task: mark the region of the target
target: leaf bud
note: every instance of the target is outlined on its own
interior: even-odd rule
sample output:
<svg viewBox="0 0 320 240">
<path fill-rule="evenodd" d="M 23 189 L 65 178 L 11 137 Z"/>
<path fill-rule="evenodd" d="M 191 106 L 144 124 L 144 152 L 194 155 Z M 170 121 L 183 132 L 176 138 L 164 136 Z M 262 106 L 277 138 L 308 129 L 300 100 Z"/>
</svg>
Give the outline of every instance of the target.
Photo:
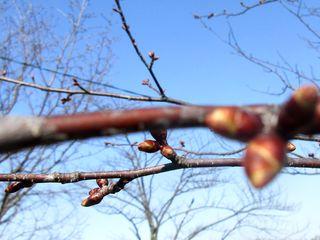
<svg viewBox="0 0 320 240">
<path fill-rule="evenodd" d="M 244 168 L 249 179 L 253 186 L 257 188 L 261 188 L 269 183 L 277 174 L 282 168 L 285 162 L 286 156 L 286 141 L 276 134 L 271 133 L 269 134 L 263 134 L 258 136 L 249 142 L 246 151 L 243 161 Z"/>
</svg>

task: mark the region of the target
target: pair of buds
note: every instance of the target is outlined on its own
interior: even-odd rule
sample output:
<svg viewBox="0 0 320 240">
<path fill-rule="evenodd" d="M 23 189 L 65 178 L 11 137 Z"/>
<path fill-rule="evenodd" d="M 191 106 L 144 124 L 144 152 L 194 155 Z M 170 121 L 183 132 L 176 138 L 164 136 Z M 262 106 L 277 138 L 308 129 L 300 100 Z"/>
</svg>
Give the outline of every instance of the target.
<svg viewBox="0 0 320 240">
<path fill-rule="evenodd" d="M 318 90 L 313 86 L 307 86 L 301 88 L 294 92 L 290 99 L 284 104 L 280 110 L 276 126 L 269 127 L 269 131 L 265 133 L 261 118 L 256 114 L 248 112 L 236 107 L 218 108 L 208 115 L 205 120 L 207 126 L 216 132 L 227 137 L 248 142 L 246 152 L 243 161 L 243 165 L 248 178 L 255 187 L 260 188 L 267 184 L 280 172 L 286 161 L 286 155 L 288 151 L 295 151 L 295 146 L 287 141 L 295 134 L 307 132 L 311 128 L 316 126 L 311 125 L 320 121 L 314 120 L 320 113 L 320 105 L 317 106 L 318 98 Z"/>
<path fill-rule="evenodd" d="M 141 151 L 149 153 L 154 153 L 158 151 L 160 151 L 162 155 L 166 158 L 170 160 L 174 160 L 175 159 L 177 155 L 173 148 L 167 144 L 167 130 L 163 129 L 158 129 L 160 130 L 155 129 L 157 130 L 150 130 L 150 132 L 152 136 L 155 140 L 145 140 L 145 141 L 138 144 L 138 149 Z"/>
<path fill-rule="evenodd" d="M 105 195 L 105 188 L 108 188 L 108 185 L 109 183 L 107 179 L 97 179 L 96 182 L 98 186 L 99 187 L 90 190 L 89 193 L 89 197 L 88 197 L 82 201 L 81 205 L 87 207 L 98 204 L 100 203 Z"/>
</svg>

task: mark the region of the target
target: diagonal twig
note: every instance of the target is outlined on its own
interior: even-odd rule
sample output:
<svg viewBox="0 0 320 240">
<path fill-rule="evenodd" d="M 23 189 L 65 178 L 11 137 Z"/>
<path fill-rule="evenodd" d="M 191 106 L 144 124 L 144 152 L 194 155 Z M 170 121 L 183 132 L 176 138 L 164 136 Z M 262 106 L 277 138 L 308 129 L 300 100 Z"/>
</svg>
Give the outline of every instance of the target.
<svg viewBox="0 0 320 240">
<path fill-rule="evenodd" d="M 166 99 L 167 97 L 164 92 L 164 91 L 159 82 L 154 72 L 153 71 L 153 64 L 155 59 L 153 57 L 150 64 L 148 64 L 146 60 L 138 46 L 135 39 L 131 33 L 129 25 L 128 25 L 119 0 L 114 0 L 117 7 L 117 8 L 113 10 L 118 13 L 120 17 L 122 22 L 122 26 L 124 30 L 128 36 L 132 45 L 135 50 L 136 53 L 140 59 L 143 64 L 144 64 L 152 78 L 156 85 L 162 98 Z"/>
</svg>

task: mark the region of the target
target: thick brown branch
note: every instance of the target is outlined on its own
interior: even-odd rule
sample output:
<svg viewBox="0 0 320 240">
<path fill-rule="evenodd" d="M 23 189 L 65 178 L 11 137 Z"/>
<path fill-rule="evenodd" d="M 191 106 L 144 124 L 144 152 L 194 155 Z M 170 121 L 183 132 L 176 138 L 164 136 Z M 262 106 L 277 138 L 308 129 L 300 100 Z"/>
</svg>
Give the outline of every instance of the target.
<svg viewBox="0 0 320 240">
<path fill-rule="evenodd" d="M 165 164 L 151 167 L 133 170 L 110 171 L 102 172 L 85 172 L 63 173 L 41 174 L 22 174 L 18 173 L 14 174 L 0 174 L 0 182 L 15 181 L 25 181 L 35 183 L 72 183 L 80 181 L 88 180 L 112 178 L 134 179 L 137 178 L 161 173 L 180 169 L 189 168 L 219 167 L 242 167 L 242 160 L 239 158 L 219 158 L 217 159 L 188 159 L 183 163 L 179 165 L 172 163 Z M 286 165 L 287 167 L 306 168 L 320 168 L 320 161 L 313 158 L 306 158 L 302 159 L 298 158 L 288 158 Z"/>
<path fill-rule="evenodd" d="M 189 107 L 185 106 L 183 107 L 170 107 L 128 110 L 118 111 L 106 111 L 91 113 L 86 113 L 63 116 L 46 117 L 13 117 L 7 116 L 0 118 L 0 154 L 9 151 L 13 151 L 32 146 L 48 144 L 65 141 L 72 139 L 82 139 L 100 136 L 109 136 L 123 133 L 143 131 L 159 128 L 166 128 L 202 127 L 206 126 L 206 116 L 219 107 L 211 106 L 199 106 Z M 271 128 L 270 124 L 274 124 L 269 118 L 274 112 L 275 107 L 268 105 L 262 106 L 257 106 L 238 107 L 240 108 L 231 107 L 236 111 L 245 111 L 258 116 L 262 119 L 266 119 L 265 115 L 268 115 L 268 122 L 264 123 L 265 127 Z M 251 127 L 253 129 L 246 131 L 252 135 L 262 130 Z"/>
</svg>

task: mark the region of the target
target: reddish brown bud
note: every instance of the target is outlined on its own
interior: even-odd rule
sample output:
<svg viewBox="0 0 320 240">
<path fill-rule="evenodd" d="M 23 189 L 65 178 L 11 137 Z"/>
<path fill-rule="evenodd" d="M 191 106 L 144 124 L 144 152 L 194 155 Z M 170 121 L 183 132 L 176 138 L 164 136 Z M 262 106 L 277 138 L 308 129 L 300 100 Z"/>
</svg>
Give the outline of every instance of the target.
<svg viewBox="0 0 320 240">
<path fill-rule="evenodd" d="M 99 204 L 102 200 L 102 198 L 98 199 L 92 199 L 90 195 L 89 197 L 86 197 L 88 198 L 82 200 L 81 205 L 84 207 L 88 207 Z"/>
<path fill-rule="evenodd" d="M 304 86 L 295 91 L 289 100 L 285 103 L 280 112 L 278 122 L 278 131 L 286 136 L 292 134 L 296 133 L 300 128 L 305 126 L 312 121 L 316 107 L 318 96 L 318 89 L 314 86 Z"/>
<path fill-rule="evenodd" d="M 98 185 L 101 189 L 103 186 L 107 186 L 108 184 L 108 179 L 96 179 L 97 186 Z"/>
<path fill-rule="evenodd" d="M 214 110 L 206 116 L 205 121 L 206 125 L 211 129 L 216 132 L 224 136 L 235 139 L 242 140 L 247 140 L 251 138 L 260 132 L 262 128 L 262 123 L 260 117 L 254 114 L 249 113 L 240 109 L 236 107 L 222 107 Z"/>
<path fill-rule="evenodd" d="M 154 51 L 150 51 L 148 54 L 151 59 L 152 59 L 156 56 L 155 55 Z"/>
<path fill-rule="evenodd" d="M 89 191 L 89 195 L 92 195 L 99 192 L 100 190 L 100 188 L 94 188 Z"/>
<path fill-rule="evenodd" d="M 10 184 L 9 184 L 5 190 L 6 193 L 13 193 L 18 191 L 24 188 L 28 188 L 32 186 L 34 184 L 31 182 L 15 182 Z"/>
<path fill-rule="evenodd" d="M 157 61 L 159 58 L 159 56 L 156 56 L 154 52 L 152 51 L 151 50 L 148 54 L 149 56 L 152 60 L 153 61 Z"/>
<path fill-rule="evenodd" d="M 301 87 L 294 92 L 292 98 L 292 99 L 296 101 L 297 104 L 302 107 L 308 109 L 314 109 L 314 107 L 318 97 L 318 90 L 315 86 L 311 85 L 313 86 L 305 86 Z"/>
<path fill-rule="evenodd" d="M 138 144 L 138 149 L 141 151 L 149 153 L 153 153 L 159 150 L 160 150 L 160 146 L 158 142 L 151 140 L 145 140 L 145 141 Z"/>
<path fill-rule="evenodd" d="M 284 164 L 286 157 L 286 142 L 282 138 L 277 135 L 273 134 L 264 134 L 258 136 L 249 142 L 243 161 L 244 167 L 247 175 L 252 184 L 257 188 L 261 188 L 270 182 L 277 174 L 281 169 Z"/>
<path fill-rule="evenodd" d="M 91 195 L 82 201 L 81 205 L 85 207 L 87 207 L 98 204 L 102 201 L 103 197 L 102 195 L 98 193 L 95 193 Z"/>
<path fill-rule="evenodd" d="M 173 148 L 171 146 L 165 145 L 166 146 L 161 146 L 161 153 L 164 157 L 168 159 L 173 160 L 175 159 L 177 155 Z"/>
<path fill-rule="evenodd" d="M 288 142 L 286 147 L 288 152 L 292 152 L 296 150 L 296 147 L 293 143 L 289 142 Z"/>
<path fill-rule="evenodd" d="M 152 129 L 154 130 L 150 130 L 150 132 L 153 138 L 161 145 L 167 145 L 167 130 L 165 129 Z"/>
</svg>

